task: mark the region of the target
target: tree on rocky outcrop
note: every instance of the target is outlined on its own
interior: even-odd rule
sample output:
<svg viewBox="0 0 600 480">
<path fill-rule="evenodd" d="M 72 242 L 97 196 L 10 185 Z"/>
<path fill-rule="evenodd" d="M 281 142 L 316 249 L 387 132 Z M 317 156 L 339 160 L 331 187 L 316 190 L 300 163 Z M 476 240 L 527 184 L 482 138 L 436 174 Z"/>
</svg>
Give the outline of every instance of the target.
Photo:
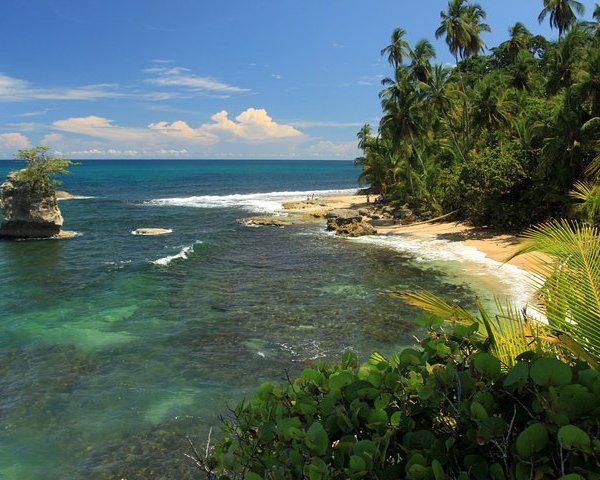
<svg viewBox="0 0 600 480">
<path fill-rule="evenodd" d="M 65 233 L 60 231 L 63 224 L 63 218 L 57 204 L 56 193 L 56 187 L 60 182 L 54 176 L 68 173 L 68 167 L 73 163 L 68 160 L 47 155 L 49 148 L 45 146 L 38 146 L 31 149 L 19 151 L 15 158 L 26 163 L 25 168 L 15 171 L 9 172 L 5 181 L 0 187 L 0 205 L 3 210 L 3 220 L 0 229 L 0 237 L 7 238 L 46 238 L 58 236 Z"/>
<path fill-rule="evenodd" d="M 16 160 L 25 161 L 26 167 L 16 172 L 17 178 L 28 183 L 32 190 L 36 190 L 42 193 L 54 194 L 56 188 L 61 182 L 53 176 L 68 173 L 68 169 L 72 162 L 63 158 L 57 157 L 52 157 L 48 155 L 49 146 L 37 146 L 30 149 L 24 150 L 19 150 L 16 156 Z"/>
</svg>

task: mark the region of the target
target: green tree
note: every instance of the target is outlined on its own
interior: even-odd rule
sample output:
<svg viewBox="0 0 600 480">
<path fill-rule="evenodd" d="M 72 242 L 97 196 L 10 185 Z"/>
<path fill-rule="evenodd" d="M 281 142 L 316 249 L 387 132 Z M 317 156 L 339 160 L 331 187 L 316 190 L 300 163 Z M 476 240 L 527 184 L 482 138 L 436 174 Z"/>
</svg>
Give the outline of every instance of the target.
<svg viewBox="0 0 600 480">
<path fill-rule="evenodd" d="M 16 173 L 20 179 L 27 181 L 32 189 L 49 194 L 54 194 L 56 187 L 61 183 L 59 179 L 53 178 L 57 175 L 63 175 L 68 173 L 68 169 L 72 162 L 63 158 L 57 157 L 53 157 L 48 154 L 49 147 L 45 146 L 37 146 L 30 149 L 19 150 L 15 159 L 26 163 L 26 167 Z"/>
<path fill-rule="evenodd" d="M 404 38 L 406 31 L 400 28 L 395 28 L 392 33 L 390 45 L 381 50 L 381 56 L 387 56 L 388 63 L 396 70 L 401 66 L 404 59 L 408 58 L 410 49 L 408 43 Z"/>
<path fill-rule="evenodd" d="M 584 6 L 581 2 L 574 0 L 543 0 L 544 7 L 538 17 L 539 24 L 543 22 L 548 14 L 550 17 L 550 27 L 558 29 L 559 37 L 562 37 L 563 33 L 571 28 L 575 23 L 577 19 L 577 15 L 583 15 L 585 10 Z"/>
</svg>

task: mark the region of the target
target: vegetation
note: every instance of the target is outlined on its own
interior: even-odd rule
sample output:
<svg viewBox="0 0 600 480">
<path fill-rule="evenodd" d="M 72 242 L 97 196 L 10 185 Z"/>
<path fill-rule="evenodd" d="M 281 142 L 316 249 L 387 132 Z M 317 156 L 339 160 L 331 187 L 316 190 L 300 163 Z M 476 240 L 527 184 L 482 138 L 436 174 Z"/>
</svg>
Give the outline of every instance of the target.
<svg viewBox="0 0 600 480">
<path fill-rule="evenodd" d="M 374 193 L 380 193 L 399 205 L 406 204 L 425 218 L 458 210 L 463 218 L 477 225 L 519 228 L 555 217 L 567 217 L 589 221 L 596 221 L 600 203 L 598 175 L 600 164 L 600 6 L 596 5 L 592 22 L 577 21 L 584 12 L 582 3 L 572 0 L 544 0 L 539 20 L 546 21 L 559 32 L 558 42 L 534 35 L 520 22 L 509 28 L 509 38 L 484 55 L 485 44 L 482 35 L 490 31 L 485 12 L 479 5 L 462 0 L 450 0 L 447 10 L 441 12 L 440 25 L 434 36 L 444 39 L 457 64 L 451 68 L 435 63 L 435 49 L 426 39 L 411 46 L 405 39 L 405 30 L 394 29 L 390 44 L 381 51 L 392 68 L 392 75 L 384 80 L 381 94 L 382 118 L 376 133 L 367 124 L 358 132 L 359 147 L 364 153 L 355 162 L 363 168 L 359 180 Z"/>
<path fill-rule="evenodd" d="M 23 161 L 27 164 L 25 168 L 17 172 L 18 178 L 27 182 L 32 190 L 44 194 L 54 194 L 56 188 L 61 182 L 53 176 L 68 173 L 68 168 L 72 165 L 71 161 L 61 158 L 48 156 L 49 147 L 45 146 L 37 146 L 30 149 L 24 150 L 19 150 L 16 156 L 17 160 Z"/>
<path fill-rule="evenodd" d="M 527 230 L 517 255 L 534 252 L 548 256 L 540 265 L 537 279 L 538 303 L 531 311 L 497 301 L 497 313 L 492 314 L 479 303 L 474 313 L 425 291 L 400 292 L 395 295 L 426 312 L 419 321 L 428 331 L 415 348 L 407 348 L 388 359 L 376 353 L 362 366 L 350 351 L 336 365 L 316 365 L 282 386 L 265 382 L 250 401 L 241 403 L 223 423 L 224 438 L 192 458 L 209 479 L 300 479 L 519 480 L 600 480 L 600 243 L 597 225 L 600 214 L 600 39 L 598 23 L 575 21 L 584 8 L 575 0 L 544 0 L 540 21 L 548 17 L 559 33 L 558 43 L 531 35 L 520 22 L 510 29 L 511 38 L 482 57 L 481 33 L 489 30 L 482 7 L 459 0 L 451 0 L 435 35 L 444 38 L 458 65 L 452 69 L 430 63 L 435 51 L 426 39 L 410 47 L 401 28 L 393 31 L 390 45 L 381 51 L 394 69 L 393 77 L 384 80 L 381 96 L 383 115 L 376 135 L 367 124 L 358 134 L 362 180 L 373 190 L 428 215 L 458 209 L 473 223 L 517 227 L 552 216 L 569 215 L 582 220 L 549 220 Z M 600 21 L 600 9 L 597 5 L 593 18 Z"/>
<path fill-rule="evenodd" d="M 499 314 L 493 316 L 478 303 L 478 315 L 423 291 L 399 293 L 400 298 L 429 312 L 420 320 L 430 331 L 417 348 L 407 348 L 387 359 L 376 353 L 361 367 L 352 353 L 345 353 L 340 364 L 317 366 L 303 371 L 299 378 L 284 385 L 262 384 L 252 400 L 235 408 L 234 417 L 224 423 L 225 438 L 203 456 L 196 452 L 195 462 L 212 478 L 277 479 L 319 479 L 340 478 L 473 479 L 554 479 L 567 480 L 600 479 L 600 436 L 598 431 L 600 390 L 600 272 L 598 231 L 592 227 L 556 222 L 540 226 L 528 232 L 520 253 L 535 251 L 553 255 L 556 261 L 543 267 L 540 313 L 546 314 L 547 324 L 510 305 L 498 305 Z"/>
</svg>

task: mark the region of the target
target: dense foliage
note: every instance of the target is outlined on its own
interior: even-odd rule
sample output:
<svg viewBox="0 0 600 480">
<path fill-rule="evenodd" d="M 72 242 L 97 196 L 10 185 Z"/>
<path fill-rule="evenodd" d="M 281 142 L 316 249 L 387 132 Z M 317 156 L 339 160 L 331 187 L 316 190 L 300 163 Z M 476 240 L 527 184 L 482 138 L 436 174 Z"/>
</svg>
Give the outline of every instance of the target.
<svg viewBox="0 0 600 480">
<path fill-rule="evenodd" d="M 17 172 L 18 178 L 27 182 L 30 186 L 31 190 L 44 194 L 54 194 L 56 187 L 61 183 L 53 176 L 68 173 L 68 169 L 72 162 L 62 158 L 49 156 L 48 153 L 49 148 L 45 146 L 38 146 L 25 150 L 19 150 L 16 156 L 17 160 L 26 162 L 26 167 Z"/>
<path fill-rule="evenodd" d="M 457 64 L 451 68 L 434 63 L 435 49 L 426 39 L 409 46 L 403 29 L 394 29 L 389 46 L 381 51 L 392 67 L 392 75 L 384 80 L 380 96 L 383 113 L 376 135 L 367 124 L 358 132 L 359 148 L 365 153 L 355 161 L 363 167 L 360 180 L 374 192 L 381 193 L 399 204 L 406 204 L 425 217 L 457 210 L 465 218 L 476 224 L 518 228 L 550 217 L 579 216 L 590 218 L 588 206 L 600 210 L 600 197 L 597 178 L 600 154 L 600 5 L 593 12 L 594 21 L 577 21 L 577 16 L 583 14 L 583 6 L 575 0 L 544 0 L 540 21 L 548 20 L 559 32 L 558 42 L 531 34 L 521 22 L 511 26 L 507 40 L 483 55 L 485 44 L 481 36 L 491 29 L 485 22 L 486 14 L 479 5 L 462 0 L 450 0 L 447 11 L 441 12 L 441 23 L 434 35 L 444 39 Z M 583 209 L 572 208 L 576 202 L 583 202 Z"/>
<path fill-rule="evenodd" d="M 417 349 L 408 348 L 388 359 L 375 353 L 367 363 L 359 366 L 355 354 L 345 353 L 340 363 L 332 366 L 320 365 L 304 370 L 299 378 L 285 385 L 263 384 L 252 399 L 236 408 L 234 419 L 226 423 L 225 437 L 203 464 L 213 478 L 276 479 L 376 479 L 518 479 L 600 479 L 600 469 L 600 373 L 577 361 L 566 363 L 542 351 L 525 353 L 509 368 L 487 351 L 487 344 L 477 332 L 477 325 L 457 324 L 450 329 L 434 328 Z M 221 478 L 210 470 L 215 467 L 222 472 Z"/>
</svg>

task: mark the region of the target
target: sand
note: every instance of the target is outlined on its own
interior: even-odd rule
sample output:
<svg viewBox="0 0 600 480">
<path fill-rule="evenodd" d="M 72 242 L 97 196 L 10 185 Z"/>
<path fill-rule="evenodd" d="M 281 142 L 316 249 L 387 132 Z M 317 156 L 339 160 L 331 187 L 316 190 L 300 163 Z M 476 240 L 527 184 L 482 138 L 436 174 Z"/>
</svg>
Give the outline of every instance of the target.
<svg viewBox="0 0 600 480">
<path fill-rule="evenodd" d="M 507 261 L 518 248 L 520 243 L 518 235 L 503 233 L 491 229 L 474 227 L 462 222 L 446 222 L 421 222 L 409 225 L 376 226 L 378 235 L 403 235 L 421 238 L 427 238 L 458 242 L 465 246 L 473 247 L 482 252 L 488 257 L 494 260 L 507 263 L 531 272 L 536 272 L 540 264 L 549 261 L 549 258 L 536 254 L 526 254 Z M 369 206 L 364 195 L 332 195 L 318 198 L 312 201 L 301 200 L 283 203 L 285 209 L 291 212 L 304 214 L 305 216 L 322 217 L 330 210 L 342 208 L 351 208 L 356 209 L 365 208 Z"/>
</svg>

